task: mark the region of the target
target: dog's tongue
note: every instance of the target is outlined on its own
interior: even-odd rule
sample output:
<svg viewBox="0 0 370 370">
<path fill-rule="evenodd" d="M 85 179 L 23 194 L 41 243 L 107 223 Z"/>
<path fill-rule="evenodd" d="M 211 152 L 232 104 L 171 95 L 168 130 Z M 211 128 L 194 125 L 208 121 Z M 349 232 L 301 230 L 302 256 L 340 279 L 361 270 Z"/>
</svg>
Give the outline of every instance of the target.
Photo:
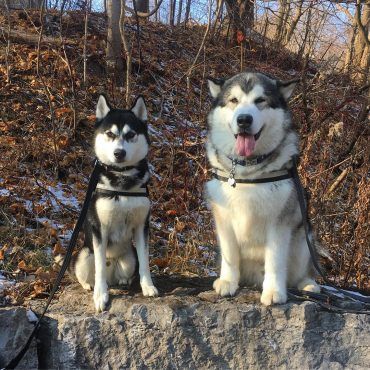
<svg viewBox="0 0 370 370">
<path fill-rule="evenodd" d="M 255 147 L 256 142 L 254 136 L 254 135 L 239 134 L 237 135 L 236 146 L 236 152 L 238 156 L 242 156 L 246 157 L 250 156 L 253 152 Z"/>
</svg>

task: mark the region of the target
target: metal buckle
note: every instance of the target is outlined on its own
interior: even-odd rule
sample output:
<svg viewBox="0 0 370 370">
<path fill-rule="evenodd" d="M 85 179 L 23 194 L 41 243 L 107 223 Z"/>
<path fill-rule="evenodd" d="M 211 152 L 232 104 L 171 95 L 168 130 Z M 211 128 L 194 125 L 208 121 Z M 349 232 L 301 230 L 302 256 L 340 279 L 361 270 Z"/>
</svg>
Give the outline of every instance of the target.
<svg viewBox="0 0 370 370">
<path fill-rule="evenodd" d="M 246 159 L 246 161 L 247 165 L 251 165 L 251 166 L 259 164 L 258 163 L 258 159 L 256 158 L 252 159 Z"/>
</svg>

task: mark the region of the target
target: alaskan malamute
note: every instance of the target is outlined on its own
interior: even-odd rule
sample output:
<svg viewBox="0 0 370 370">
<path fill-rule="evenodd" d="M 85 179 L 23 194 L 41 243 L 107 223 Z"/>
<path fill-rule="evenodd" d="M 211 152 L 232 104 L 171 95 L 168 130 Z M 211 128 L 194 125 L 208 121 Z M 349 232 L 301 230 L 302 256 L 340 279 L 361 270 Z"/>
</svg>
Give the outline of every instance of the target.
<svg viewBox="0 0 370 370">
<path fill-rule="evenodd" d="M 319 288 L 314 279 L 314 273 L 307 244 L 297 197 L 293 182 L 289 177 L 287 171 L 292 165 L 292 157 L 298 153 L 298 138 L 291 126 L 291 117 L 287 106 L 287 102 L 293 91 L 297 81 L 281 82 L 260 73 L 241 73 L 227 80 L 209 79 L 208 83 L 214 106 L 208 116 L 209 130 L 207 145 L 207 155 L 216 177 L 206 184 L 206 195 L 214 216 L 218 238 L 221 249 L 221 275 L 214 283 L 214 288 L 220 296 L 234 295 L 240 283 L 244 284 L 262 286 L 261 302 L 265 305 L 276 303 L 285 303 L 287 299 L 287 287 L 296 287 L 300 289 L 318 292 Z M 264 182 L 267 178 L 275 178 L 274 181 Z M 252 180 L 256 183 L 244 183 Z"/>
<path fill-rule="evenodd" d="M 148 234 L 150 202 L 147 196 L 146 186 L 149 179 L 149 175 L 147 157 L 149 145 L 149 139 L 147 129 L 147 112 L 144 99 L 140 96 L 130 110 L 112 109 L 105 97 L 100 95 L 96 110 L 96 129 L 94 141 L 95 154 L 102 167 L 98 184 L 91 201 L 85 225 L 85 247 L 79 252 L 73 267 L 74 273 L 84 289 L 94 289 L 94 296 L 95 308 L 99 312 L 104 310 L 108 301 L 108 285 L 125 284 L 130 284 L 136 270 L 136 257 L 132 241 L 134 241 L 139 264 L 140 283 L 144 296 L 156 296 L 158 292 L 152 281 L 149 266 Z"/>
</svg>

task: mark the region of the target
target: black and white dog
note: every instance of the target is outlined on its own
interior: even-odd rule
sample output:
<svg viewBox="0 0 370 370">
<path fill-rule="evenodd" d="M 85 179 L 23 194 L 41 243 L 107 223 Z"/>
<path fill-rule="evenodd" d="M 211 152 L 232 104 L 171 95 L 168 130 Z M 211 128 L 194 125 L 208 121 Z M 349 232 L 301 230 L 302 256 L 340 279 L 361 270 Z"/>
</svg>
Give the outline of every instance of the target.
<svg viewBox="0 0 370 370">
<path fill-rule="evenodd" d="M 314 279 L 314 273 L 307 244 L 297 197 L 293 182 L 289 177 L 288 169 L 292 166 L 292 157 L 298 153 L 298 137 L 292 128 L 290 115 L 287 102 L 293 91 L 297 81 L 281 82 L 260 73 L 242 73 L 226 80 L 209 80 L 209 86 L 213 101 L 213 107 L 208 116 L 209 130 L 207 145 L 207 155 L 216 177 L 207 183 L 206 189 L 207 197 L 213 213 L 222 257 L 220 278 L 215 281 L 214 286 L 216 292 L 223 296 L 234 295 L 240 283 L 262 285 L 261 302 L 266 305 L 287 302 L 287 287 L 297 287 L 301 289 L 318 292 L 319 288 Z"/>
<path fill-rule="evenodd" d="M 136 266 L 136 257 L 133 245 L 134 240 L 139 264 L 140 283 L 144 296 L 155 296 L 159 293 L 153 284 L 149 268 L 149 259 L 148 236 L 150 201 L 147 196 L 146 186 L 149 179 L 147 156 L 149 147 L 149 140 L 147 128 L 147 112 L 144 99 L 140 96 L 130 110 L 114 109 L 110 106 L 105 97 L 101 95 L 97 103 L 94 147 L 96 156 L 102 165 L 102 169 L 96 191 L 93 195 L 85 224 L 85 246 L 78 254 L 73 269 L 78 280 L 84 289 L 94 289 L 94 299 L 96 311 L 100 312 L 104 310 L 108 301 L 108 285 L 130 284 L 133 278 Z"/>
</svg>

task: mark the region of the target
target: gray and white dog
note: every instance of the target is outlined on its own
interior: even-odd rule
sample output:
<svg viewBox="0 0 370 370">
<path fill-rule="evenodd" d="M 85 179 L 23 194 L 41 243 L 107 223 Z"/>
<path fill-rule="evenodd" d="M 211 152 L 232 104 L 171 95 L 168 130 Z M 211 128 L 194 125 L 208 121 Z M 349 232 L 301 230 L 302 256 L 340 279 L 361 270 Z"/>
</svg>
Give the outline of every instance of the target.
<svg viewBox="0 0 370 370">
<path fill-rule="evenodd" d="M 102 170 L 99 176 L 99 182 L 91 200 L 85 224 L 85 247 L 79 252 L 73 267 L 73 272 L 84 289 L 94 289 L 94 299 L 96 311 L 100 312 L 104 310 L 108 301 L 108 285 L 131 284 L 136 268 L 136 257 L 132 241 L 134 241 L 139 265 L 140 282 L 142 290 L 144 296 L 155 296 L 159 293 L 153 284 L 149 268 L 149 259 L 148 236 L 150 201 L 146 195 L 146 186 L 149 180 L 149 174 L 147 158 L 149 146 L 149 140 L 147 128 L 147 112 L 144 99 L 140 96 L 130 110 L 114 109 L 110 106 L 105 97 L 101 95 L 97 103 L 94 147 L 96 156 L 102 165 Z"/>
<path fill-rule="evenodd" d="M 227 80 L 209 79 L 208 84 L 213 100 L 213 106 L 208 116 L 209 132 L 207 143 L 207 155 L 216 177 L 206 184 L 206 195 L 214 216 L 222 256 L 220 277 L 214 282 L 214 288 L 220 296 L 234 295 L 240 283 L 262 286 L 261 302 L 265 305 L 276 303 L 285 303 L 287 299 L 287 287 L 296 287 L 300 289 L 318 292 L 319 288 L 314 279 L 314 273 L 307 244 L 297 197 L 292 179 L 260 183 L 245 183 L 245 181 L 282 177 L 292 165 L 292 157 L 298 153 L 298 138 L 291 126 L 291 118 L 287 104 L 297 81 L 281 82 L 260 73 L 241 73 Z"/>
</svg>

